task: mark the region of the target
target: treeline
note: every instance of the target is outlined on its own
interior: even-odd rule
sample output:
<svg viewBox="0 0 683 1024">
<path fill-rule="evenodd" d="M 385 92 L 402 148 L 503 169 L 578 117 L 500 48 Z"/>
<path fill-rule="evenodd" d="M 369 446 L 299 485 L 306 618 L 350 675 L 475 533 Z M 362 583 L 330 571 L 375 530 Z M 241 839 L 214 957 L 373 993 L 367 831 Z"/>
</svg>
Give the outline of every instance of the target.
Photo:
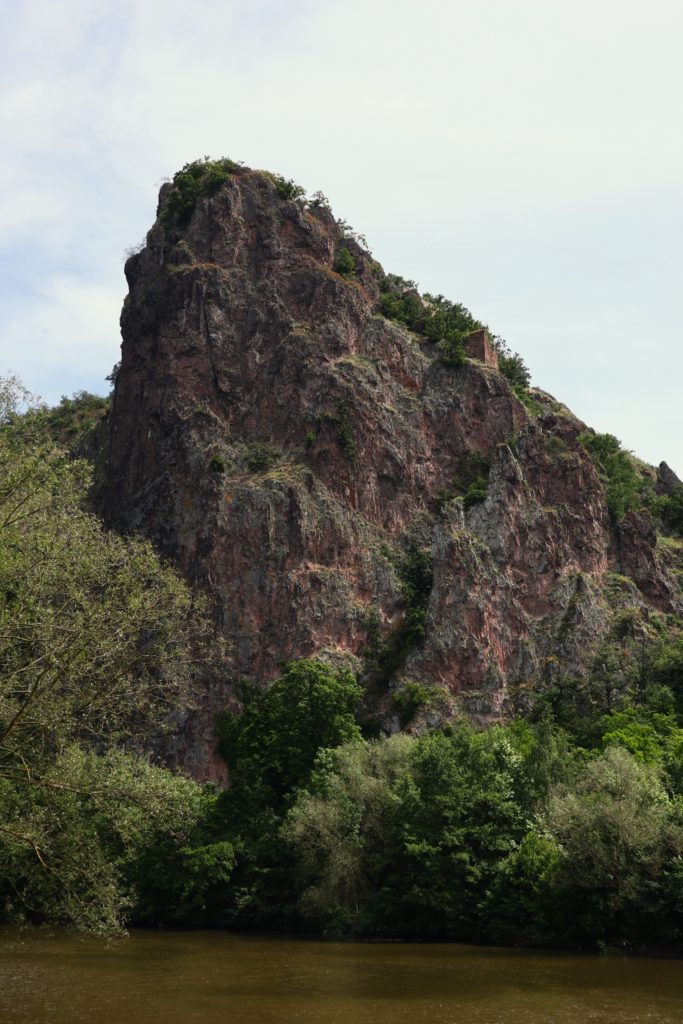
<svg viewBox="0 0 683 1024">
<path fill-rule="evenodd" d="M 451 939 L 512 944 L 594 946 L 604 944 L 674 946 L 683 941 L 683 730 L 680 726 L 682 679 L 679 661 L 672 687 L 652 684 L 653 701 L 626 702 L 609 712 L 596 710 L 582 735 L 556 722 L 548 702 L 539 709 L 535 722 L 518 721 L 478 731 L 465 723 L 421 735 L 364 740 L 353 716 L 361 692 L 352 676 L 310 660 L 291 664 L 267 692 L 246 691 L 244 714 L 224 717 L 221 747 L 232 768 L 232 789 L 214 796 L 209 812 L 182 850 L 162 843 L 141 858 L 136 881 L 141 897 L 134 918 L 138 923 L 198 927 L 296 928 L 362 937 Z M 585 745 L 586 732 L 592 732 L 596 746 Z"/>
</svg>

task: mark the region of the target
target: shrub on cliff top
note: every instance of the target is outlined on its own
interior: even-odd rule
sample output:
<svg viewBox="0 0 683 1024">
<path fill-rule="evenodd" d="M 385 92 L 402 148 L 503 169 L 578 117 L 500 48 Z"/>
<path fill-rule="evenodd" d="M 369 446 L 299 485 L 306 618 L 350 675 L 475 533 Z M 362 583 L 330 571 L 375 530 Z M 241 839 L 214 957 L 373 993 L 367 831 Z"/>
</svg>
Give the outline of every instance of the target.
<svg viewBox="0 0 683 1024">
<path fill-rule="evenodd" d="M 414 282 L 406 280 L 396 275 L 387 275 L 381 283 L 380 309 L 383 315 L 402 324 L 414 332 L 421 335 L 436 345 L 444 363 L 450 366 L 458 366 L 465 360 L 464 342 L 469 333 L 483 326 L 462 304 L 449 301 L 442 295 L 433 296 L 427 293 L 421 298 Z"/>
<path fill-rule="evenodd" d="M 162 216 L 164 223 L 169 224 L 175 220 L 178 226 L 183 227 L 190 223 L 198 199 L 203 196 L 215 194 L 234 172 L 238 165 L 227 157 L 213 160 L 208 157 L 188 163 L 173 177 L 173 190 L 169 195 Z"/>
<path fill-rule="evenodd" d="M 285 200 L 301 198 L 305 195 L 305 189 L 293 179 L 288 179 L 281 175 L 271 172 L 265 172 L 266 176 L 272 181 L 275 186 L 278 196 Z"/>
<path fill-rule="evenodd" d="M 509 383 L 516 395 L 522 400 L 526 397 L 531 378 L 530 373 L 522 357 L 517 353 L 511 351 L 503 339 L 495 338 L 494 343 L 498 353 L 498 368 Z"/>
</svg>

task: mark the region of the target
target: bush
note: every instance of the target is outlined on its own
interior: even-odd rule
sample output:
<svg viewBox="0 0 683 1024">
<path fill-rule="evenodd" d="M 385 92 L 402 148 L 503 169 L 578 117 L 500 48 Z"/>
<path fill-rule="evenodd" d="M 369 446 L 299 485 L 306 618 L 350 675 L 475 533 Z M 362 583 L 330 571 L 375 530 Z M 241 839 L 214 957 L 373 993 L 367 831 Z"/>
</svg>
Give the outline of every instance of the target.
<svg viewBox="0 0 683 1024">
<path fill-rule="evenodd" d="M 322 662 L 306 659 L 287 664 L 281 676 L 265 692 L 244 686 L 242 693 L 244 708 L 240 715 L 224 714 L 219 727 L 220 751 L 231 771 L 232 799 L 245 799 L 254 806 L 262 801 L 276 809 L 293 798 L 294 791 L 307 783 L 319 749 L 336 746 L 359 736 L 354 714 L 363 692 L 353 675 L 347 670 L 336 671 Z"/>
<path fill-rule="evenodd" d="M 449 366 L 458 366 L 465 360 L 465 340 L 471 332 L 484 326 L 461 304 L 450 302 L 441 295 L 435 296 L 426 293 L 422 299 L 419 294 L 415 282 L 406 280 L 396 275 L 387 275 L 381 282 L 380 310 L 383 315 L 402 324 L 436 345 L 444 363 Z"/>
<path fill-rule="evenodd" d="M 452 367 L 456 367 L 462 364 L 465 359 L 465 336 L 454 332 L 448 338 L 444 338 L 438 343 L 437 347 L 440 353 L 442 361 L 446 366 Z"/>
<path fill-rule="evenodd" d="M 343 247 L 338 250 L 334 264 L 334 270 L 342 276 L 347 277 L 351 277 L 355 276 L 356 270 L 356 261 L 350 249 Z"/>
<path fill-rule="evenodd" d="M 647 941 L 647 919 L 662 871 L 683 843 L 683 834 L 677 814 L 664 789 L 660 774 L 655 768 L 639 762 L 625 750 L 611 745 L 604 753 L 589 762 L 573 787 L 560 786 L 551 794 L 545 818 L 546 827 L 565 854 L 561 879 L 565 892 L 565 916 L 571 922 L 575 940 L 589 938 L 610 942 L 625 938 L 638 943 Z M 654 936 L 658 935 L 656 916 L 649 923 Z"/>
<path fill-rule="evenodd" d="M 350 462 L 354 461 L 357 450 L 357 446 L 353 428 L 351 411 L 346 402 L 340 401 L 337 406 L 337 415 L 333 419 L 342 452 Z"/>
<path fill-rule="evenodd" d="M 413 720 L 417 711 L 421 708 L 428 706 L 432 701 L 434 694 L 433 690 L 415 681 L 408 681 L 398 690 L 393 693 L 393 699 L 398 711 L 400 727 L 404 728 Z"/>
<path fill-rule="evenodd" d="M 510 384 L 514 392 L 520 397 L 524 397 L 527 393 L 531 377 L 530 373 L 522 357 L 517 353 L 508 353 L 499 351 L 498 362 L 498 367 L 500 371 Z"/>
<path fill-rule="evenodd" d="M 272 444 L 265 442 L 255 442 L 249 446 L 245 458 L 247 466 L 250 472 L 254 473 L 266 471 L 274 466 L 281 456 L 281 450 Z"/>
<path fill-rule="evenodd" d="M 187 164 L 173 177 L 173 189 L 167 199 L 162 216 L 164 224 L 170 224 L 174 221 L 180 227 L 186 227 L 192 218 L 198 199 L 205 195 L 214 195 L 235 171 L 238 165 L 228 158 L 212 160 L 208 157 Z"/>
<path fill-rule="evenodd" d="M 287 179 L 283 176 L 272 172 L 266 172 L 267 177 L 271 179 L 275 185 L 276 191 L 279 197 L 285 200 L 297 199 L 305 195 L 305 189 L 301 186 L 293 179 Z"/>
<path fill-rule="evenodd" d="M 668 530 L 683 537 L 683 486 L 677 488 L 672 495 L 663 495 L 658 499 L 656 507 L 663 524 Z"/>
<path fill-rule="evenodd" d="M 627 512 L 641 509 L 646 503 L 646 484 L 637 470 L 630 453 L 621 448 L 621 443 L 614 435 L 608 434 L 585 433 L 579 436 L 578 440 L 589 453 L 605 486 L 606 503 L 613 520 L 617 522 L 623 519 Z"/>
<path fill-rule="evenodd" d="M 477 504 L 485 501 L 488 493 L 488 484 L 486 479 L 482 476 L 478 476 L 468 487 L 463 498 L 463 503 L 465 511 Z"/>
<path fill-rule="evenodd" d="M 386 549 L 384 554 L 392 564 L 398 577 L 405 607 L 404 620 L 384 638 L 380 636 L 379 617 L 372 613 L 368 621 L 368 648 L 366 652 L 370 674 L 376 686 L 384 688 L 404 662 L 409 651 L 422 643 L 425 635 L 427 610 L 433 580 L 431 551 L 411 542 L 404 553 L 397 557 Z"/>
<path fill-rule="evenodd" d="M 33 409 L 24 422 L 33 431 L 40 430 L 56 444 L 71 449 L 76 443 L 80 443 L 86 435 L 95 430 L 108 415 L 111 400 L 82 390 L 74 393 L 71 397 L 63 396 L 57 406 L 50 408 L 42 406 Z"/>
</svg>

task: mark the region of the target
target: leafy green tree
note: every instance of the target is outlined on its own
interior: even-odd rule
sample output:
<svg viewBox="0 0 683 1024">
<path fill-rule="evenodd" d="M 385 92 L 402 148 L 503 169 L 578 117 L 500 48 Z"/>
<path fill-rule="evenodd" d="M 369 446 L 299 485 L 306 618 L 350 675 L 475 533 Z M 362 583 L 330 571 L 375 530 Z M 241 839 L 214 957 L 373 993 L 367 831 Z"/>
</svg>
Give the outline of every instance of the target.
<svg viewBox="0 0 683 1024">
<path fill-rule="evenodd" d="M 503 730 L 493 728 L 479 734 L 462 725 L 451 734 L 429 733 L 417 740 L 412 760 L 411 783 L 405 790 L 387 846 L 381 913 L 396 934 L 472 938 L 478 934 L 479 910 L 499 864 L 524 834 L 524 817 L 518 794 L 521 759 Z"/>
<path fill-rule="evenodd" d="M 301 892 L 301 905 L 305 920 L 317 926 L 348 933 L 360 933 L 378 928 L 372 914 L 373 899 L 381 888 L 385 846 L 393 817 L 400 803 L 402 790 L 409 772 L 409 763 L 415 740 L 400 734 L 387 740 L 353 741 L 334 750 L 321 750 L 307 791 L 301 791 L 283 826 L 283 835 L 294 856 L 296 878 Z"/>
<path fill-rule="evenodd" d="M 549 832 L 565 854 L 561 880 L 565 891 L 565 917 L 574 940 L 643 941 L 656 925 L 658 879 L 683 854 L 683 835 L 675 806 L 668 797 L 657 768 L 638 761 L 623 747 L 612 746 L 589 762 L 574 787 L 559 786 L 551 795 L 544 818 Z"/>
<path fill-rule="evenodd" d="M 230 923 L 234 917 L 235 894 L 232 880 L 240 849 L 226 834 L 226 824 L 218 809 L 220 798 L 216 791 L 207 786 L 199 794 L 199 811 L 192 828 L 186 831 L 179 842 L 176 837 L 161 834 L 141 848 L 131 861 L 128 873 L 136 892 L 135 902 L 130 912 L 132 921 L 138 925 L 176 927 L 219 927 Z"/>
<path fill-rule="evenodd" d="M 240 714 L 225 713 L 219 724 L 219 749 L 230 769 L 231 788 L 219 797 L 211 835 L 214 841 L 227 838 L 234 846 L 236 857 L 222 923 L 257 926 L 295 924 L 297 896 L 290 883 L 292 869 L 287 846 L 280 834 L 281 824 L 299 789 L 307 785 L 320 748 L 331 748 L 360 737 L 354 712 L 364 692 L 348 669 L 336 670 L 321 661 L 303 660 L 286 665 L 282 675 L 265 691 L 245 686 L 242 691 L 243 708 Z"/>
<path fill-rule="evenodd" d="M 56 924 L 99 933 L 109 933 L 121 930 L 136 899 L 131 881 L 133 865 L 145 847 L 163 838 L 168 845 L 181 845 L 202 812 L 201 791 L 194 783 L 150 764 L 145 757 L 113 749 L 100 753 L 74 742 L 63 748 L 23 780 L 0 772 L 0 916 L 20 922 Z"/>
<path fill-rule="evenodd" d="M 355 709 L 364 693 L 351 672 L 346 669 L 335 670 L 321 661 L 303 659 L 287 665 L 279 679 L 264 691 L 244 686 L 242 693 L 244 706 L 240 715 L 228 713 L 223 716 L 219 728 L 219 748 L 230 769 L 234 799 L 243 794 L 250 800 L 257 795 L 258 802 L 276 807 L 293 799 L 296 790 L 307 783 L 319 749 L 337 746 L 360 735 L 355 719 Z"/>
<path fill-rule="evenodd" d="M 560 873 L 564 862 L 562 850 L 554 838 L 533 827 L 499 864 L 482 908 L 482 915 L 487 938 L 498 943 L 513 945 L 543 945 L 561 943 L 563 936 L 563 909 L 561 905 Z"/>
<path fill-rule="evenodd" d="M 503 338 L 495 337 L 493 341 L 498 354 L 498 369 L 508 381 L 516 395 L 523 401 L 527 397 L 531 378 L 531 374 L 522 357 L 517 352 L 512 352 Z"/>
<path fill-rule="evenodd" d="M 127 898 L 119 867 L 126 849 L 156 828 L 173 832 L 192 816 L 187 808 L 191 786 L 155 770 L 138 755 L 121 753 L 124 747 L 132 750 L 176 708 L 186 702 L 208 627 L 186 587 L 144 541 L 112 535 L 84 508 L 90 474 L 87 464 L 71 459 L 46 436 L 44 417 L 28 415 L 14 419 L 0 431 L 0 863 L 6 882 L 2 892 L 6 912 L 91 927 L 119 920 Z"/>
</svg>

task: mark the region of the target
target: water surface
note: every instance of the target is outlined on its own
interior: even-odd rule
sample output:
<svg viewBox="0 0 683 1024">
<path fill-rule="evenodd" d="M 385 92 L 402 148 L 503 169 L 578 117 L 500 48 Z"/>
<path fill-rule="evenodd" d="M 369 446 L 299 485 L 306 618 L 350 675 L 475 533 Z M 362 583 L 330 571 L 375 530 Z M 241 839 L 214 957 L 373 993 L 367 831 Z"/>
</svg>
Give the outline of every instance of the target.
<svg viewBox="0 0 683 1024">
<path fill-rule="evenodd" d="M 223 933 L 172 933 L 134 932 L 129 939 L 115 944 L 39 932 L 0 931 L 0 1021 L 4 1024 L 271 1024 L 419 1024 L 680 1024 L 683 1020 L 683 965 L 682 961 L 503 950 L 458 945 L 364 944 L 236 936 Z"/>
</svg>

